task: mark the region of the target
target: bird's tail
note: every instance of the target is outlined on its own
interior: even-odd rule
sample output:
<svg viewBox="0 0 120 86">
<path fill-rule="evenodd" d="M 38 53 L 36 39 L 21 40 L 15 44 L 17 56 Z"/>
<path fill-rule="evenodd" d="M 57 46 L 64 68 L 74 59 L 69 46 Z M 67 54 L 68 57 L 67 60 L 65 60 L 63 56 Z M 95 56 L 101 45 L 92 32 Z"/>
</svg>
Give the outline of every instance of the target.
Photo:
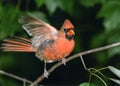
<svg viewBox="0 0 120 86">
<path fill-rule="evenodd" d="M 23 52 L 35 52 L 36 50 L 32 45 L 30 40 L 25 38 L 17 37 L 13 38 L 8 38 L 3 40 L 4 43 L 1 44 L 1 49 L 4 51 L 10 51 Z"/>
</svg>

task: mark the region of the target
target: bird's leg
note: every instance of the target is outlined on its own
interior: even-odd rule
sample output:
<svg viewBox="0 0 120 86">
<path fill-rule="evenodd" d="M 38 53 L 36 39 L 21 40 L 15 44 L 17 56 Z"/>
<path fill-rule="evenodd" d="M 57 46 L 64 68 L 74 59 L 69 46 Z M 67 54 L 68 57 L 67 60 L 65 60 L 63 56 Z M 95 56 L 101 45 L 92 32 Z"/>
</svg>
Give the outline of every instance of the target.
<svg viewBox="0 0 120 86">
<path fill-rule="evenodd" d="M 44 73 L 44 77 L 48 78 L 49 73 L 48 72 L 46 68 L 46 59 L 42 57 L 44 56 L 40 56 L 42 55 L 40 52 L 36 52 L 36 57 L 41 60 L 44 60 L 44 71 L 43 75 Z"/>
<path fill-rule="evenodd" d="M 46 68 L 46 61 L 44 59 L 44 75 L 47 79 L 49 74 Z"/>
<path fill-rule="evenodd" d="M 66 59 L 64 58 L 62 58 L 62 62 L 65 66 L 66 64 Z"/>
</svg>

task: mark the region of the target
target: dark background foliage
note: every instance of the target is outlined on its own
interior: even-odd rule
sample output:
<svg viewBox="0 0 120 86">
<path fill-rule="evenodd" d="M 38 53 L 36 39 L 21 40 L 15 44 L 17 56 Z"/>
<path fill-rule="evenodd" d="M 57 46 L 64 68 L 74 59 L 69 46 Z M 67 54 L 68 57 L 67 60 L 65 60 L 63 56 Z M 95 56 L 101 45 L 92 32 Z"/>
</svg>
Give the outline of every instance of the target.
<svg viewBox="0 0 120 86">
<path fill-rule="evenodd" d="M 44 21 L 49 23 L 55 27 L 60 28 L 66 18 L 70 19 L 73 24 L 74 24 L 76 33 L 75 40 L 76 43 L 75 48 L 71 55 L 72 55 L 81 51 L 89 50 L 90 49 L 95 48 L 114 43 L 120 41 L 120 36 L 119 38 L 120 32 L 120 0 L 1 0 L 0 3 L 0 41 L 2 42 L 3 39 L 9 37 L 18 36 L 25 37 L 29 38 L 28 34 L 23 30 L 21 24 L 18 23 L 18 18 L 22 16 L 23 15 L 30 14 L 39 18 Z M 34 53 L 24 53 L 4 52 L 0 51 L 0 69 L 4 70 L 11 73 L 27 79 L 33 81 L 40 75 L 43 73 L 43 62 L 40 61 L 36 58 L 35 57 Z M 84 69 L 78 56 L 78 59 L 73 60 L 69 62 L 66 66 L 63 66 L 63 65 L 58 68 L 50 75 L 48 79 L 43 80 L 40 84 L 47 85 L 78 85 L 80 84 L 88 81 L 89 75 Z M 105 51 L 99 52 L 84 56 L 85 61 L 87 66 L 90 67 L 99 68 L 104 67 L 110 65 L 112 65 L 118 68 L 120 68 L 120 47 L 116 47 Z M 2 75 L 0 75 L 0 86 L 17 86 L 22 85 L 22 82 L 18 81 Z M 103 86 L 103 85 L 100 80 L 94 77 L 93 76 L 91 83 L 95 84 L 97 86 Z M 106 77 L 115 76 L 108 72 L 109 71 L 104 71 L 104 75 L 108 76 Z M 109 86 L 113 86 L 116 84 L 109 81 L 108 82 Z M 51 64 L 48 64 L 48 69 L 55 63 Z"/>
</svg>

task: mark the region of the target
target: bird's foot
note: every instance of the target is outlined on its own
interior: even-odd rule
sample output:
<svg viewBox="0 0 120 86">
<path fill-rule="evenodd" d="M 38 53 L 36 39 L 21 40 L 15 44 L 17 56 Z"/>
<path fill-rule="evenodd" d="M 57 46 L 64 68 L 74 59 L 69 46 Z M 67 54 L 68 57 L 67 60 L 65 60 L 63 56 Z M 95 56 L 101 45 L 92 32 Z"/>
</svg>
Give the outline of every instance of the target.
<svg viewBox="0 0 120 86">
<path fill-rule="evenodd" d="M 65 66 L 66 64 L 66 59 L 64 58 L 62 58 L 62 62 Z"/>
<path fill-rule="evenodd" d="M 44 77 L 48 78 L 49 73 L 48 72 L 46 68 L 46 60 L 44 60 Z"/>
<path fill-rule="evenodd" d="M 49 73 L 48 72 L 45 68 L 44 70 L 44 77 L 48 78 Z"/>
</svg>

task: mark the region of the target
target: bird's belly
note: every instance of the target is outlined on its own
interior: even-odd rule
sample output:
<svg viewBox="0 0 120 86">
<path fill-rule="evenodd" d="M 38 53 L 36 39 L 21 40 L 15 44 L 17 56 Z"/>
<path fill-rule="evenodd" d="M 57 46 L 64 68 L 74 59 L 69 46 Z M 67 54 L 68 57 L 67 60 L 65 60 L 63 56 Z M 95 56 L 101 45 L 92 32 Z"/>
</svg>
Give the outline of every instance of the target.
<svg viewBox="0 0 120 86">
<path fill-rule="evenodd" d="M 69 40 L 71 41 L 62 39 L 60 40 L 58 40 L 50 46 L 45 48 L 43 52 L 42 52 L 45 59 L 49 61 L 49 60 L 52 61 L 60 60 L 60 59 L 64 58 L 69 55 L 72 51 L 74 47 L 74 40 Z"/>
</svg>

